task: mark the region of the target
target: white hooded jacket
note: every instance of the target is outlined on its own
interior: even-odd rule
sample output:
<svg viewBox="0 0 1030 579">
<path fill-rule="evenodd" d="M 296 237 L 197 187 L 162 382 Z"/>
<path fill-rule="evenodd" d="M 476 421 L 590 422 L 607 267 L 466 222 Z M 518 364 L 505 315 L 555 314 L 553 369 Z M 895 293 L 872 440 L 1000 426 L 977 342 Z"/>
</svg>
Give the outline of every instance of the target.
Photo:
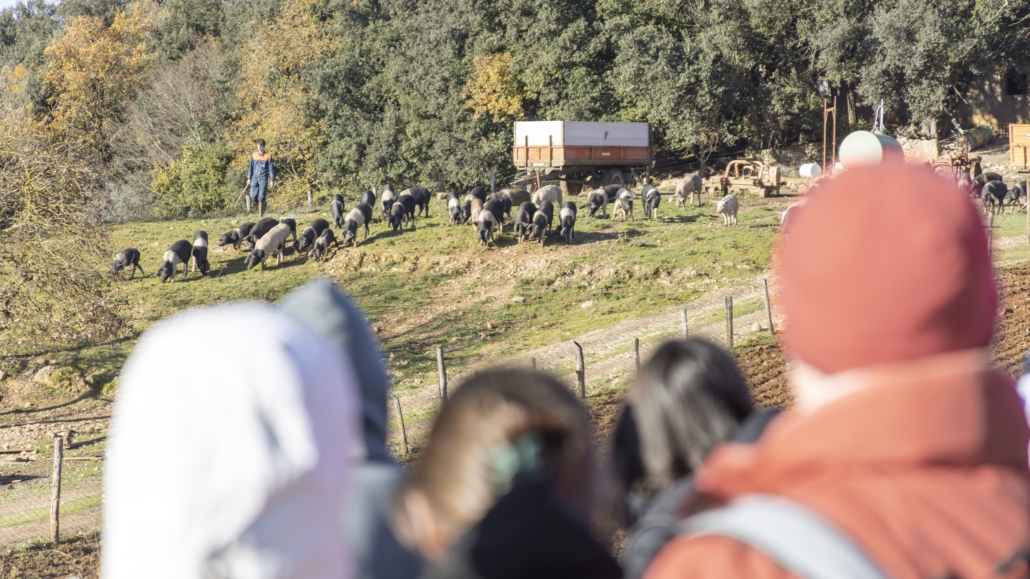
<svg viewBox="0 0 1030 579">
<path fill-rule="evenodd" d="M 356 379 L 350 362 L 296 321 L 269 307 L 253 303 L 195 309 L 160 323 L 145 333 L 123 369 L 111 427 L 106 466 L 102 575 L 105 579 L 166 578 L 340 579 L 354 576 L 354 563 L 344 540 L 338 513 L 345 502 L 352 477 L 352 449 L 360 438 L 360 417 Z"/>
</svg>

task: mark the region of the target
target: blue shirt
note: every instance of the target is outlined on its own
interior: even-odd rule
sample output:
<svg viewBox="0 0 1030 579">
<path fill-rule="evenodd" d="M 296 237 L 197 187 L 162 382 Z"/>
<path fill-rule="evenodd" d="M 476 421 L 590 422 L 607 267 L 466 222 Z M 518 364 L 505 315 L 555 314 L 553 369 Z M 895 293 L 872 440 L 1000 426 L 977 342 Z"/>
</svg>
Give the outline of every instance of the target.
<svg viewBox="0 0 1030 579">
<path fill-rule="evenodd" d="M 252 154 L 248 170 L 248 180 L 255 181 L 266 181 L 275 179 L 275 171 L 271 156 L 271 154 L 267 152 L 263 154 L 255 151 Z"/>
</svg>

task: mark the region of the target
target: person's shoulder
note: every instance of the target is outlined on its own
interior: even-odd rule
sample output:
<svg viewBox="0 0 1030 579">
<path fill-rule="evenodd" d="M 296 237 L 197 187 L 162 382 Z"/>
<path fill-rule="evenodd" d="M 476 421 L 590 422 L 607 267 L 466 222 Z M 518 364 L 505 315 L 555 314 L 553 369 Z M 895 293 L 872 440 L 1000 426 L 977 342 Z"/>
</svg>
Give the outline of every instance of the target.
<svg viewBox="0 0 1030 579">
<path fill-rule="evenodd" d="M 251 159 L 254 161 L 267 161 L 271 160 L 271 153 L 267 152 L 263 154 L 257 151 L 253 151 Z"/>
<path fill-rule="evenodd" d="M 703 536 L 699 537 L 680 537 L 673 540 L 662 550 L 644 575 L 644 579 L 669 579 L 687 577 L 700 579 L 734 577 L 747 577 L 755 579 L 793 579 L 797 576 L 790 573 L 760 552 L 729 538 L 717 536 Z"/>
</svg>

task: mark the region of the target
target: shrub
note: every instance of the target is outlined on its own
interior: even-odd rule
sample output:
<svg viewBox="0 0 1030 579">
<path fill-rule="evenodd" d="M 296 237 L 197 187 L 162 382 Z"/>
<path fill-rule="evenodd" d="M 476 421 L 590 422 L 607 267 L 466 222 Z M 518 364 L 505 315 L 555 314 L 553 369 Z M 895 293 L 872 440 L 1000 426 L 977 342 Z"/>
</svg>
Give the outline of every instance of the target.
<svg viewBox="0 0 1030 579">
<path fill-rule="evenodd" d="M 166 165 L 156 167 L 154 171 L 154 189 L 159 199 L 155 213 L 160 217 L 182 217 L 194 213 L 208 213 L 228 208 L 234 201 L 237 194 L 228 182 L 229 165 L 232 159 L 232 153 L 224 144 L 215 142 L 198 147 L 186 144 L 181 158 Z"/>
</svg>

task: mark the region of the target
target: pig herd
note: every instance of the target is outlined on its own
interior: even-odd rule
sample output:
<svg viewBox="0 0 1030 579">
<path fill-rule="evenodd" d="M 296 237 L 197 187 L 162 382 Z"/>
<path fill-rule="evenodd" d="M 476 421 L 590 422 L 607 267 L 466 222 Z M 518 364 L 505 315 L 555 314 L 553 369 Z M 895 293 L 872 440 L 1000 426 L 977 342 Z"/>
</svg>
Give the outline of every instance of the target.
<svg viewBox="0 0 1030 579">
<path fill-rule="evenodd" d="M 420 186 L 409 187 L 397 194 L 392 185 L 387 184 L 378 195 L 370 189 L 362 193 L 358 202 L 348 213 L 343 195 L 335 194 L 330 203 L 331 221 L 317 217 L 298 233 L 297 222 L 291 218 L 263 218 L 256 222 L 243 223 L 220 237 L 218 247 L 232 246 L 237 252 L 247 243 L 244 268 L 265 267 L 269 258 L 274 256 L 277 266 L 283 263 L 288 242 L 292 240 L 293 255 L 304 255 L 313 260 L 324 260 L 333 248 L 356 246 L 368 239 L 372 222 L 378 221 L 394 232 L 415 229 L 417 218 L 428 218 L 432 196 L 428 189 Z M 505 189 L 489 195 L 485 187 L 477 186 L 462 197 L 453 192 L 446 194 L 445 205 L 451 225 L 470 225 L 478 241 L 483 245 L 494 243 L 508 225 L 517 243 L 538 241 L 543 246 L 549 238 L 573 243 L 578 212 L 585 209 L 591 219 L 598 214 L 629 220 L 634 219 L 634 194 L 623 185 L 609 185 L 589 193 L 583 206 L 564 198 L 558 185 L 546 185 L 530 193 L 524 189 Z M 208 234 L 204 231 L 196 231 L 192 243 L 184 239 L 176 241 L 168 247 L 156 275 L 163 281 L 175 281 L 181 264 L 184 277 L 197 270 L 204 277 L 210 269 L 208 258 Z M 137 249 L 127 247 L 114 258 L 109 274 L 118 278 L 126 268 L 130 269 L 130 279 L 139 271 L 144 273 L 139 263 L 141 255 Z M 662 196 L 656 187 L 647 184 L 641 192 L 639 201 L 645 218 L 656 219 Z M 677 200 L 681 202 L 681 190 L 693 189 L 688 177 L 677 188 Z M 736 201 L 734 197 L 732 211 L 735 223 Z"/>
</svg>

